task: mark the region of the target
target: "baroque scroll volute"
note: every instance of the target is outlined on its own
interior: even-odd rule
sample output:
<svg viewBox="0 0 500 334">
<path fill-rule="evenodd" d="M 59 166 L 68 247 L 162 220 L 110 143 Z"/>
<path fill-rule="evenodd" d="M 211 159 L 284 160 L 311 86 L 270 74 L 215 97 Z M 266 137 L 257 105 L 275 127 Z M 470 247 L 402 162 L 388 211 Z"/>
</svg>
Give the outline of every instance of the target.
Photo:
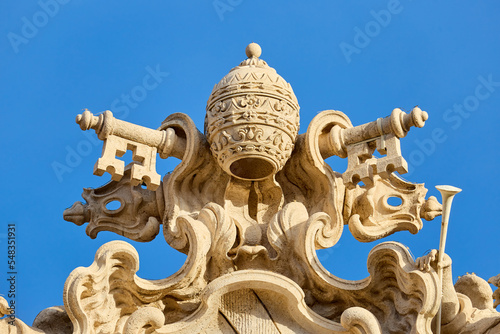
<svg viewBox="0 0 500 334">
<path fill-rule="evenodd" d="M 407 172 L 407 164 L 401 153 L 399 140 L 406 135 L 412 126 L 423 127 L 428 117 L 427 113 L 416 107 L 408 115 L 399 109 L 394 109 L 391 115 L 385 118 L 380 118 L 375 121 L 354 127 L 342 127 L 335 125 L 328 132 L 323 134 L 320 140 L 321 157 L 326 158 L 333 155 L 349 159 L 347 169 L 341 176 L 346 187 L 343 214 L 344 222 L 349 225 L 350 231 L 357 240 L 364 242 L 374 241 L 398 231 L 406 230 L 416 234 L 423 226 L 421 219 L 431 220 L 441 213 L 441 206 L 435 197 L 425 198 L 427 191 L 423 184 L 416 184 L 408 182 L 399 177 L 396 173 L 403 174 Z M 376 149 L 383 156 L 377 157 L 373 154 Z"/>
<path fill-rule="evenodd" d="M 336 278 L 321 267 L 315 249 L 331 247 L 337 243 L 346 224 L 357 239 L 364 242 L 376 240 L 403 229 L 416 234 L 422 227 L 422 218 L 431 219 L 440 213 L 440 204 L 433 198 L 425 199 L 426 190 L 423 185 L 406 182 L 396 175 L 407 172 L 407 164 L 402 156 L 399 141 L 412 126 L 423 127 L 428 115 L 417 107 L 407 114 L 396 108 L 388 117 L 354 127 L 347 116 L 339 111 L 329 110 L 319 113 L 312 121 L 306 133 L 299 135 L 299 105 L 290 85 L 260 58 L 260 48 L 253 43 L 247 49 L 248 58 L 228 73 L 215 87 L 208 101 L 204 134 L 198 131 L 187 114 L 175 114 L 168 117 L 157 130 L 149 129 L 115 119 L 110 111 L 95 117 L 88 110 L 76 119 L 83 130 L 93 129 L 104 142 L 102 157 L 96 163 L 94 174 L 110 173 L 113 181 L 100 188 L 83 192 L 86 203 L 78 202 L 65 212 L 65 218 L 79 225 L 89 221 L 87 232 L 92 238 L 101 230 L 112 231 L 138 241 L 148 241 L 155 237 L 162 223 L 165 238 L 172 247 L 189 255 L 186 264 L 172 277 L 155 282 L 137 278 L 138 260 L 133 250 L 121 243 L 102 247 L 92 267 L 75 270 L 67 281 L 65 306 L 78 332 L 85 333 L 85 326 L 93 326 L 103 332 L 134 333 L 146 329 L 158 333 L 188 333 L 202 326 L 215 326 L 213 321 L 231 322 L 231 316 L 246 300 L 269 312 L 258 317 L 261 325 L 270 320 L 283 321 L 272 311 L 280 308 L 273 300 L 282 300 L 293 315 L 303 322 L 289 325 L 306 332 L 359 333 L 380 333 L 391 326 L 382 322 L 401 316 L 378 311 L 388 300 L 392 302 L 409 300 L 418 315 L 402 316 L 408 324 L 416 322 L 419 329 L 428 327 L 435 305 L 421 296 L 432 295 L 437 289 L 434 276 L 420 275 L 412 265 L 412 259 L 402 246 L 390 244 L 376 248 L 369 260 L 370 278 L 360 281 L 347 281 Z M 155 165 L 157 152 L 162 159 L 171 156 L 181 159 L 179 165 L 161 180 Z M 343 173 L 335 172 L 325 160 L 333 155 L 348 159 L 348 169 Z M 127 149 L 133 152 L 133 162 L 126 167 L 119 158 Z M 107 210 L 106 204 L 117 199 L 122 205 L 114 211 Z M 397 294 L 386 293 L 392 284 L 401 288 Z M 397 277 L 396 281 L 384 281 L 385 274 Z M 392 206 L 389 199 L 395 197 L 402 202 Z M 373 302 L 371 307 L 362 304 L 371 298 Z M 233 322 L 227 328 L 237 328 L 240 324 Z M 376 149 L 383 157 L 374 157 Z M 102 306 L 93 311 L 94 303 Z"/>
</svg>

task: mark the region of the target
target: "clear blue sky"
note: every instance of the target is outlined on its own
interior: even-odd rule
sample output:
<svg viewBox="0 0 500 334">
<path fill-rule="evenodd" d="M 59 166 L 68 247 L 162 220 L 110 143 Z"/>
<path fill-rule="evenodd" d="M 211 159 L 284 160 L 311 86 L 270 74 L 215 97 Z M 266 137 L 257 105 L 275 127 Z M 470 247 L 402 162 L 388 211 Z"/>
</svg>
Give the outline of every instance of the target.
<svg viewBox="0 0 500 334">
<path fill-rule="evenodd" d="M 96 114 L 110 108 L 119 118 L 155 129 L 172 112 L 185 112 L 193 118 L 199 129 L 203 128 L 206 102 L 213 86 L 232 68 L 245 58 L 244 47 L 253 40 L 261 45 L 263 58 L 292 85 L 301 107 L 301 134 L 317 112 L 327 109 L 342 110 L 357 125 L 388 115 L 396 106 L 409 111 L 417 104 L 431 116 L 423 129 L 414 129 L 402 141 L 402 150 L 412 170 L 404 178 L 426 184 L 430 195 L 439 196 L 434 185 L 448 184 L 464 188 L 454 201 L 446 251 L 453 259 L 454 277 L 473 271 L 485 279 L 500 273 L 498 250 L 500 227 L 497 211 L 499 206 L 500 42 L 500 2 L 490 1 L 279 1 L 223 0 L 217 1 L 128 1 L 63 0 L 19 1 L 8 0 L 0 2 L 0 90 L 3 186 L 1 191 L 2 215 L 0 227 L 0 293 L 6 294 L 7 250 L 7 223 L 15 224 L 17 236 L 17 314 L 29 325 L 38 312 L 47 307 L 61 305 L 64 280 L 75 267 L 90 265 L 99 246 L 120 237 L 106 231 L 93 240 L 85 235 L 85 228 L 62 220 L 62 211 L 80 199 L 83 187 L 97 187 L 109 181 L 109 175 L 98 177 L 91 174 L 102 147 L 93 132 L 83 133 L 73 119 L 86 107 Z M 361 244 L 345 228 L 343 237 L 333 249 L 321 253 L 320 258 L 328 269 L 342 278 L 361 279 L 367 275 L 366 260 L 369 250 L 377 243 Z M 132 243 L 140 252 L 141 266 L 139 276 L 146 278 L 164 278 L 180 268 L 185 257 L 168 247 L 161 233 L 153 242 L 144 244 Z M 397 240 L 407 244 L 416 257 L 439 244 L 440 219 L 425 223 L 420 234 L 398 233 L 385 240 Z M 141 84 L 148 71 L 159 71 L 158 84 L 144 95 L 128 101 L 124 98 Z M 157 164 L 162 175 L 173 169 L 178 162 L 168 159 Z M 332 160 L 333 169 L 342 172 L 346 161 Z M 67 166 L 62 171 L 53 167 Z"/>
</svg>

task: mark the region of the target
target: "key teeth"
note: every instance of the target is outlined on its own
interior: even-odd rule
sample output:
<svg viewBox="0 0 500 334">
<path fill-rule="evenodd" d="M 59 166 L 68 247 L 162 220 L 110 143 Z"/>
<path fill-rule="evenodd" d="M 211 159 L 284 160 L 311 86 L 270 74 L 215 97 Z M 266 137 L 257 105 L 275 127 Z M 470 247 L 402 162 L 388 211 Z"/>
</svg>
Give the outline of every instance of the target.
<svg viewBox="0 0 500 334">
<path fill-rule="evenodd" d="M 405 159 L 401 156 L 395 156 L 393 157 L 385 157 L 377 159 L 376 168 L 376 174 L 379 174 L 383 178 L 388 178 L 389 174 L 396 171 L 401 175 L 408 173 L 408 165 Z"/>
<path fill-rule="evenodd" d="M 349 186 L 355 185 L 360 181 L 367 184 L 373 181 L 373 175 L 379 175 L 383 178 L 388 178 L 390 174 L 396 171 L 401 175 L 408 173 L 408 164 L 401 154 L 400 141 L 397 135 L 389 134 L 374 139 L 377 151 L 385 156 L 379 158 L 373 157 L 366 159 L 366 155 L 373 154 L 369 147 L 366 143 L 356 143 L 348 146 L 348 150 L 349 160 L 348 169 L 344 172 L 343 177 L 344 183 Z M 395 111 L 396 114 L 402 111 Z"/>
<path fill-rule="evenodd" d="M 151 177 L 145 176 L 143 178 L 144 182 L 146 185 L 148 190 L 155 191 L 156 191 L 159 186 L 161 182 L 161 178 L 159 174 L 157 174 L 153 176 L 153 179 L 149 178 Z"/>
<path fill-rule="evenodd" d="M 143 183 L 146 184 L 148 190 L 155 191 L 159 186 L 161 182 L 161 176 L 153 170 L 144 171 L 145 167 L 142 165 L 135 164 L 137 165 L 132 166 L 131 177 L 131 183 L 134 187 Z"/>
<path fill-rule="evenodd" d="M 124 174 L 124 168 L 125 170 L 124 162 L 120 160 L 116 159 L 110 163 L 105 161 L 103 157 L 99 158 L 94 167 L 94 175 L 101 176 L 107 171 L 111 176 L 112 180 L 116 181 L 120 181 Z"/>
</svg>

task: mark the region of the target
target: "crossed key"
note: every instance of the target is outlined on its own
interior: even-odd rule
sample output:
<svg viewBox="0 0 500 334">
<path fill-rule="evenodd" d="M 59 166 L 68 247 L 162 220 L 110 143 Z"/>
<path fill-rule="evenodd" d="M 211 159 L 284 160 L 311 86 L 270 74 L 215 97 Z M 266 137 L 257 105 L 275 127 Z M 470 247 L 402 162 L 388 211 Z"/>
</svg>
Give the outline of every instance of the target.
<svg viewBox="0 0 500 334">
<path fill-rule="evenodd" d="M 163 130 L 155 130 L 119 120 L 113 117 L 112 112 L 108 110 L 99 116 L 95 116 L 87 110 L 82 114 L 77 116 L 76 121 L 80 126 L 82 130 L 94 129 L 98 135 L 98 138 L 104 141 L 102 155 L 97 161 L 94 167 L 94 175 L 101 176 L 106 172 L 110 173 L 113 181 L 118 181 L 123 177 L 126 168 L 131 168 L 131 184 L 135 186 L 145 182 L 147 189 L 154 191 L 158 188 L 161 182 L 161 177 L 156 171 L 156 154 L 159 152 L 161 157 L 166 158 L 172 153 L 176 138 L 175 131 L 170 128 Z M 127 150 L 133 151 L 132 162 L 126 167 L 124 161 L 117 159 L 125 154 Z"/>
<path fill-rule="evenodd" d="M 393 134 L 383 135 L 369 142 L 365 142 L 355 143 L 347 146 L 348 164 L 347 169 L 342 176 L 345 183 L 354 185 L 361 181 L 366 184 L 371 183 L 375 174 L 379 175 L 383 178 L 388 178 L 389 174 L 396 171 L 400 174 L 404 174 L 408 172 L 408 164 L 401 154 L 400 139 Z M 381 154 L 386 156 L 379 158 L 374 157 L 373 153 L 375 149 Z"/>
<path fill-rule="evenodd" d="M 353 186 L 361 181 L 366 184 L 372 183 L 374 175 L 379 175 L 383 178 L 387 178 L 394 170 L 401 174 L 408 173 L 408 164 L 401 154 L 400 138 L 404 138 L 412 126 L 422 128 L 429 115 L 416 106 L 409 115 L 398 108 L 393 110 L 390 116 L 378 119 L 372 122 L 349 128 L 342 128 L 336 125 L 331 128 L 327 137 L 324 137 L 323 142 L 320 146 L 322 150 L 321 154 L 325 159 L 330 156 L 335 155 L 348 158 L 348 166 L 342 177 L 346 186 Z M 375 149 L 384 156 L 380 158 L 373 156 Z"/>
<path fill-rule="evenodd" d="M 94 174 L 100 176 L 107 172 L 111 174 L 113 180 L 118 181 L 123 177 L 125 169 L 125 162 L 115 157 L 122 157 L 128 150 L 132 151 L 132 162 L 127 167 L 131 166 L 131 184 L 135 186 L 144 182 L 149 190 L 156 190 L 160 184 L 161 180 L 161 176 L 155 171 L 157 148 L 131 141 L 117 136 L 111 135 L 104 140 L 102 155 L 97 161 L 94 167 Z"/>
</svg>

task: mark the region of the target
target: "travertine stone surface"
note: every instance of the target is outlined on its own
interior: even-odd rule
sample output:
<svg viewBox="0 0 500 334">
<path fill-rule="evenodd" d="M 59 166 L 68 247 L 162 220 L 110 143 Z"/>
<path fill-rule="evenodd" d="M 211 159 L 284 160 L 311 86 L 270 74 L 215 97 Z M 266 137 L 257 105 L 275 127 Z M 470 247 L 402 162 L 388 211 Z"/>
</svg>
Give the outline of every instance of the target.
<svg viewBox="0 0 500 334">
<path fill-rule="evenodd" d="M 223 170 L 235 177 L 246 180 L 261 180 L 274 174 L 282 169 L 292 152 L 299 128 L 299 105 L 291 87 L 274 69 L 268 66 L 266 62 L 260 59 L 261 49 L 256 43 L 252 43 L 246 49 L 247 59 L 228 73 L 214 88 L 207 104 L 207 111 L 205 123 L 205 132 L 210 148 Z"/>
<path fill-rule="evenodd" d="M 56 306 L 45 309 L 38 314 L 34 321 L 32 326 L 43 331 L 44 333 L 49 334 L 69 334 L 73 333 L 73 325 L 64 308 L 64 306 Z"/>
<path fill-rule="evenodd" d="M 220 312 L 227 321 L 235 329 L 237 333 L 245 333 L 253 331 L 259 333 L 279 334 L 280 332 L 272 317 L 267 309 L 266 305 L 261 301 L 256 291 L 248 289 L 242 289 L 223 295 L 221 302 Z"/>
<path fill-rule="evenodd" d="M 497 288 L 494 292 L 493 295 L 494 303 L 493 307 L 495 308 L 499 306 L 500 304 L 500 273 L 499 275 L 492 277 L 487 282 L 493 285 Z"/>
<path fill-rule="evenodd" d="M 493 292 L 487 281 L 473 274 L 467 274 L 458 278 L 457 282 L 454 285 L 456 292 L 466 295 L 470 300 L 473 307 L 479 309 L 484 310 L 495 311 L 493 305 Z"/>
<path fill-rule="evenodd" d="M 493 305 L 493 298 L 499 299 L 498 289 L 493 296 L 485 282 L 476 277 L 464 277 L 453 287 L 450 258 L 446 257 L 442 287 L 437 272 L 437 250 L 415 261 L 405 246 L 395 242 L 385 242 L 374 247 L 367 258 L 368 277 L 358 281 L 345 280 L 333 275 L 322 266 L 315 250 L 334 246 L 342 235 L 345 224 L 357 240 L 364 242 L 379 240 L 398 231 L 416 233 L 423 228 L 422 219 L 431 220 L 442 213 L 441 205 L 435 197 L 425 198 L 427 191 L 423 184 L 410 183 L 397 176 L 407 172 L 407 164 L 402 155 L 400 141 L 412 127 L 423 127 L 429 115 L 417 107 L 407 114 L 396 107 L 389 116 L 356 126 L 341 111 L 327 110 L 318 113 L 303 134 L 299 134 L 299 104 L 290 85 L 260 57 L 262 50 L 253 42 L 245 50 L 248 58 L 234 68 L 216 84 L 208 100 L 204 135 L 186 114 L 169 115 L 157 130 L 150 129 L 115 119 L 109 110 L 96 117 L 87 110 L 76 118 L 82 130 L 93 129 L 104 143 L 103 152 L 94 169 L 95 174 L 111 173 L 113 181 L 97 189 L 83 189 L 86 203 L 78 202 L 64 212 L 64 218 L 78 225 L 88 222 L 87 234 L 94 239 L 99 231 L 112 231 L 133 240 L 145 242 L 155 238 L 162 223 L 165 240 L 174 248 L 188 255 L 186 263 L 176 274 L 158 281 L 138 278 L 139 260 L 136 250 L 124 241 L 113 241 L 100 247 L 91 266 L 76 268 L 67 279 L 64 288 L 64 306 L 43 310 L 30 328 L 19 320 L 11 327 L 5 319 L 0 321 L 0 333 L 70 333 L 77 334 L 110 333 L 368 333 L 431 333 L 434 319 L 442 302 L 442 328 L 444 333 L 498 333 L 500 318 Z M 162 179 L 156 171 L 156 152 L 162 158 L 173 156 L 181 159 L 179 165 Z M 333 155 L 348 159 L 348 168 L 343 173 L 333 170 L 324 160 Z M 119 159 L 128 150 L 133 151 L 133 162 L 127 166 Z M 5 300 L 0 298 L 0 311 L 6 314 Z M 108 203 L 119 201 L 119 208 L 109 209 Z M 489 281 L 499 287 L 498 277 Z M 392 197 L 400 204 L 390 205 Z M 376 149 L 383 157 L 374 157 Z"/>
</svg>

